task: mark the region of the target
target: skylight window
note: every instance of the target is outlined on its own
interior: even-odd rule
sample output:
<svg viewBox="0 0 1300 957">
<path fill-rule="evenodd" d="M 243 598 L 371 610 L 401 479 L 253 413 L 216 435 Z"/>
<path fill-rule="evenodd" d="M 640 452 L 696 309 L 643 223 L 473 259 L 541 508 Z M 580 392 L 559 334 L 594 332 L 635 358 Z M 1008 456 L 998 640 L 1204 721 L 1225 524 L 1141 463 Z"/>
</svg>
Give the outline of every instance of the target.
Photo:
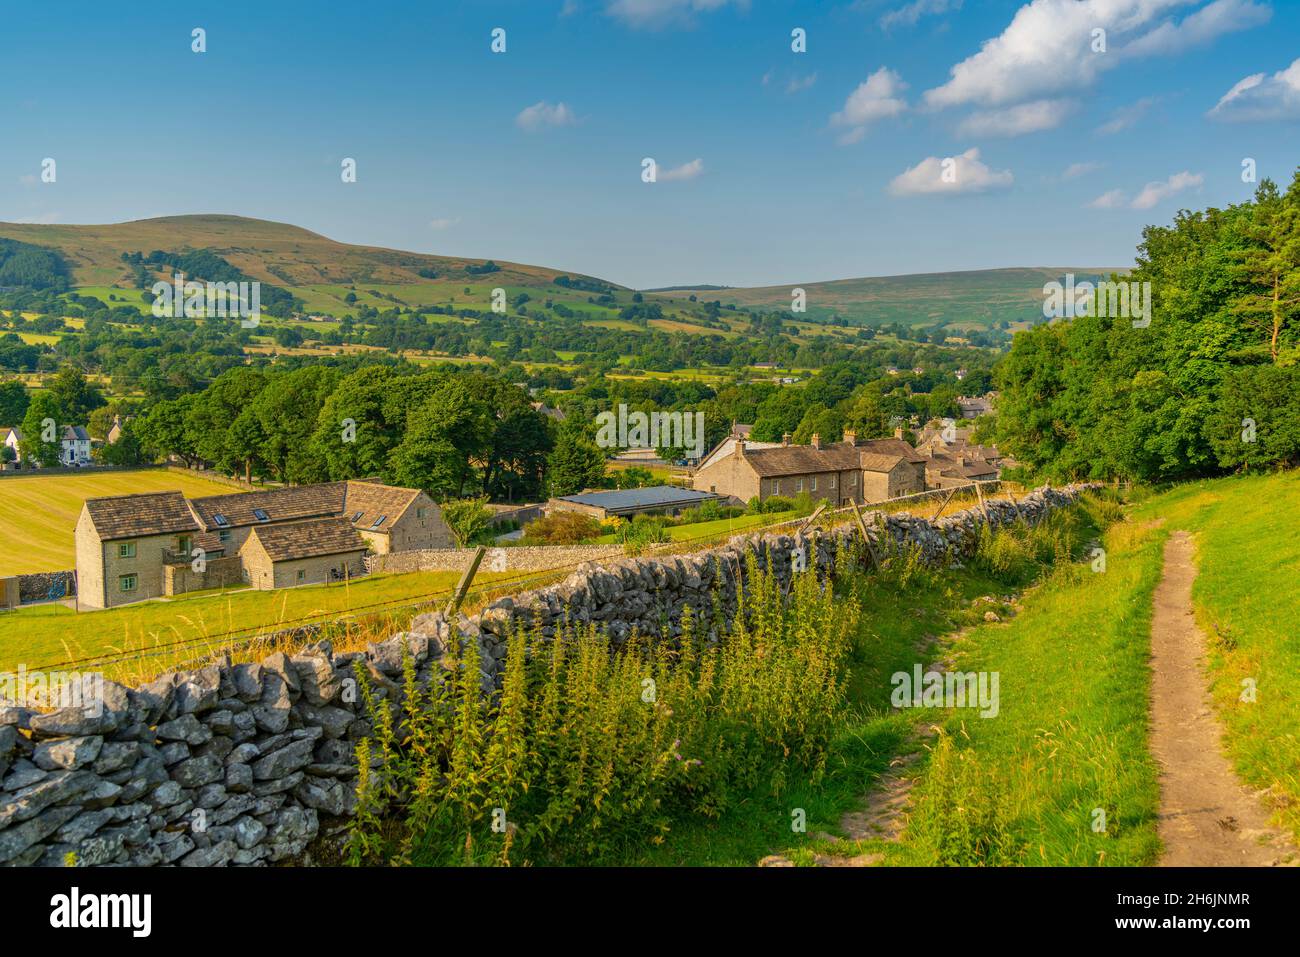
<svg viewBox="0 0 1300 957">
<path fill-rule="evenodd" d="M 253 509 L 253 514 L 257 520 L 262 522 L 269 521 L 269 516 L 265 510 L 261 509 Z"/>
<path fill-rule="evenodd" d="M 380 515 L 374 522 L 371 527 L 372 529 L 380 527 L 386 519 L 386 515 Z"/>
<path fill-rule="evenodd" d="M 355 523 L 360 520 L 364 513 L 363 511 L 357 511 L 352 517 L 352 522 Z"/>
<path fill-rule="evenodd" d="M 226 517 L 220 513 L 214 513 L 213 518 L 216 525 L 220 527 L 226 527 L 229 523 Z"/>
</svg>

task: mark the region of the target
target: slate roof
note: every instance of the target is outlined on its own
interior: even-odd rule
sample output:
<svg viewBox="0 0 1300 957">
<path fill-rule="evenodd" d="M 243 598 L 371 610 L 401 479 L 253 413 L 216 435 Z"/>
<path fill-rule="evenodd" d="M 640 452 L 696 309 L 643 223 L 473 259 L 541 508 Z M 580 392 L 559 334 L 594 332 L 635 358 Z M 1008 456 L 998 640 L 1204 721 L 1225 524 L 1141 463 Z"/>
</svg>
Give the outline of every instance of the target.
<svg viewBox="0 0 1300 957">
<path fill-rule="evenodd" d="M 390 530 L 393 524 L 420 495 L 420 490 L 360 481 L 347 481 L 342 513 L 356 528 L 384 532 Z M 385 520 L 378 527 L 374 523 L 381 517 Z"/>
<path fill-rule="evenodd" d="M 936 469 L 941 475 L 974 479 L 984 476 L 998 476 L 998 469 L 983 459 L 969 456 L 951 455 L 943 453 L 935 453 L 927 461 L 927 469 Z"/>
<path fill-rule="evenodd" d="M 860 450 L 842 443 L 824 446 L 818 449 L 812 446 L 796 445 L 756 449 L 746 447 L 744 456 L 760 477 L 766 477 L 848 471 L 860 469 Z"/>
<path fill-rule="evenodd" d="M 902 439 L 880 439 L 858 442 L 855 446 L 842 442 L 816 447 L 809 445 L 778 446 L 757 449 L 746 446 L 745 456 L 760 477 L 771 477 L 862 470 L 880 472 L 891 472 L 900 462 L 919 463 L 927 460 Z"/>
<path fill-rule="evenodd" d="M 66 426 L 63 433 L 62 441 L 77 441 L 90 442 L 90 436 L 84 427 L 78 426 Z"/>
<path fill-rule="evenodd" d="M 294 486 L 270 490 L 242 492 L 190 499 L 190 506 L 199 522 L 207 530 L 268 524 L 254 514 L 255 508 L 265 512 L 270 523 L 282 522 L 342 515 L 347 483 L 336 482 L 316 485 Z M 221 515 L 226 521 L 225 526 L 216 521 L 215 515 Z"/>
<path fill-rule="evenodd" d="M 199 527 L 180 490 L 87 499 L 84 505 L 101 541 L 117 540 L 144 536 L 198 531 Z"/>
<path fill-rule="evenodd" d="M 671 486 L 652 486 L 644 488 L 611 491 L 589 492 L 556 498 L 557 500 L 601 508 L 615 514 L 622 511 L 695 504 L 718 497 L 713 493 Z"/>
<path fill-rule="evenodd" d="M 366 546 L 356 529 L 349 521 L 343 518 L 327 518 L 313 520 L 260 526 L 253 529 L 243 547 L 248 549 L 255 539 L 268 554 L 272 562 L 278 562 L 364 551 Z"/>
</svg>

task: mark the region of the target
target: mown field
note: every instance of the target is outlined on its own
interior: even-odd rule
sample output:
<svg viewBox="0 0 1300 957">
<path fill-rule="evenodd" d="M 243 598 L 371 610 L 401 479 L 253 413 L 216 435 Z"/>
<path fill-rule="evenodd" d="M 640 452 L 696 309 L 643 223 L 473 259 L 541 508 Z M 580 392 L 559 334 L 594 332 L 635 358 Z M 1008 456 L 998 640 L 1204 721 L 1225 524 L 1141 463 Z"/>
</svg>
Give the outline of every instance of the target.
<svg viewBox="0 0 1300 957">
<path fill-rule="evenodd" d="M 0 671 L 12 670 L 22 663 L 30 669 L 99 656 L 130 653 L 139 660 L 104 667 L 107 677 L 128 682 L 150 678 L 173 662 L 186 661 L 207 652 L 216 653 L 235 640 L 333 615 L 370 612 L 377 618 L 366 623 L 357 639 L 383 637 L 410 619 L 410 604 L 432 596 L 445 602 L 461 576 L 459 572 L 418 572 L 359 579 L 354 582 L 263 591 L 244 588 L 191 594 L 173 599 L 147 601 L 108 610 L 77 612 L 61 604 L 38 605 L 0 614 Z M 484 572 L 476 577 L 476 585 L 506 576 Z"/>
<path fill-rule="evenodd" d="M 71 569 L 75 564 L 74 531 L 84 501 L 89 498 L 180 489 L 187 497 L 234 493 L 236 488 L 188 474 L 161 469 L 146 469 L 137 471 L 103 472 L 88 470 L 83 474 L 34 475 L 8 476 L 0 480 L 0 576 Z"/>
</svg>

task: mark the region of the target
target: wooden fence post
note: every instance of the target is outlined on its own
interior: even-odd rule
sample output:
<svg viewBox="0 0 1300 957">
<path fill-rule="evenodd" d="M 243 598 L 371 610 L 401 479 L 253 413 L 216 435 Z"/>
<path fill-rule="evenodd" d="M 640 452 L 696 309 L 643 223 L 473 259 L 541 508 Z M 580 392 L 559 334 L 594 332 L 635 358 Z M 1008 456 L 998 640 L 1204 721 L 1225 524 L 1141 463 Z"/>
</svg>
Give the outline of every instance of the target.
<svg viewBox="0 0 1300 957">
<path fill-rule="evenodd" d="M 486 546 L 480 545 L 457 586 L 455 593 L 446 608 L 444 613 L 447 618 L 451 618 L 456 613 L 463 601 L 475 576 L 486 551 Z"/>
<path fill-rule="evenodd" d="M 864 546 L 871 560 L 873 568 L 879 568 L 879 560 L 873 548 L 868 534 L 868 530 L 863 516 L 855 500 L 851 498 L 850 503 L 861 535 L 863 539 Z"/>
</svg>

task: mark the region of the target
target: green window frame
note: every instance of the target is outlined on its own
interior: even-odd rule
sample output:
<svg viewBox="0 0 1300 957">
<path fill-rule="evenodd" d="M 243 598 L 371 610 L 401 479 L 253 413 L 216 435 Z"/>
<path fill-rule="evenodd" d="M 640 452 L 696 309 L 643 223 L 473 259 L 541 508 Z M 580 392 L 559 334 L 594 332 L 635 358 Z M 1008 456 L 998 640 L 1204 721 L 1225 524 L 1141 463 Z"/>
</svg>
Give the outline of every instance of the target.
<svg viewBox="0 0 1300 957">
<path fill-rule="evenodd" d="M 134 573 L 119 576 L 119 590 L 122 592 L 128 592 L 135 591 L 138 586 L 138 576 Z"/>
<path fill-rule="evenodd" d="M 136 542 L 120 542 L 118 545 L 118 558 L 132 558 L 136 557 Z"/>
</svg>

